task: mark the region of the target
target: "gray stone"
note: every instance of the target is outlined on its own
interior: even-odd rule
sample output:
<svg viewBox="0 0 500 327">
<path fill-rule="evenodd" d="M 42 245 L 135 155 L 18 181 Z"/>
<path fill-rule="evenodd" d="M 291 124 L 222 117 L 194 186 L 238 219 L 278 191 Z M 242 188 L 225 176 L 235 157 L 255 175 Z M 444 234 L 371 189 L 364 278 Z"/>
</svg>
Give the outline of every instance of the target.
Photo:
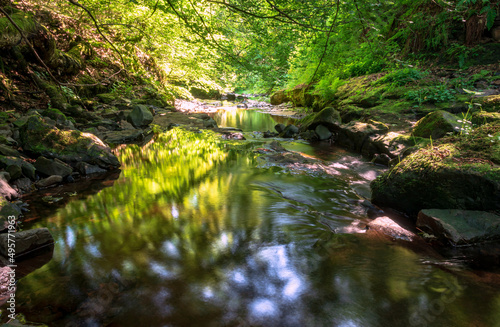
<svg viewBox="0 0 500 327">
<path fill-rule="evenodd" d="M 282 133 L 286 127 L 287 126 L 281 123 L 276 125 L 275 124 L 275 129 L 278 133 Z"/>
<path fill-rule="evenodd" d="M 322 125 L 318 125 L 315 129 L 315 131 L 320 141 L 321 140 L 327 140 L 331 138 L 333 134 L 332 134 L 328 128 Z"/>
<path fill-rule="evenodd" d="M 76 165 L 76 169 L 83 175 L 89 175 L 99 173 L 103 173 L 107 171 L 103 169 L 98 166 L 94 165 L 91 165 L 85 162 L 81 162 Z"/>
<path fill-rule="evenodd" d="M 19 157 L 5 156 L 0 156 L 0 168 L 7 168 L 7 167 L 12 165 L 19 166 L 21 169 L 23 174 L 27 177 L 33 180 L 34 180 L 36 176 L 35 173 L 35 168 L 33 165 Z"/>
<path fill-rule="evenodd" d="M 53 244 L 54 240 L 52 236 L 47 228 L 38 228 L 29 230 L 11 233 L 11 239 L 15 239 L 15 257 L 20 257 L 25 255 L 31 252 L 49 245 Z M 3 233 L 5 234 L 0 234 L 0 254 L 7 256 L 8 254 L 8 241 L 9 237 L 7 233 Z"/>
<path fill-rule="evenodd" d="M 153 116 L 147 106 L 143 105 L 135 105 L 133 109 L 130 113 L 127 119 L 133 126 L 138 127 L 144 127 L 150 124 L 153 120 Z"/>
<path fill-rule="evenodd" d="M 5 156 L 21 157 L 21 156 L 20 152 L 8 146 L 0 144 L 0 154 L 4 155 Z"/>
<path fill-rule="evenodd" d="M 9 173 L 5 171 L 0 171 L 0 178 L 3 179 L 8 182 L 10 181 L 11 177 Z"/>
<path fill-rule="evenodd" d="M 47 187 L 56 184 L 60 183 L 63 181 L 63 177 L 59 175 L 54 175 L 50 176 L 37 182 L 36 183 L 35 185 L 40 188 Z"/>
<path fill-rule="evenodd" d="M 287 138 L 291 138 L 298 134 L 299 130 L 300 129 L 296 126 L 291 124 L 287 126 L 286 127 L 280 135 L 282 137 Z"/>
<path fill-rule="evenodd" d="M 446 239 L 455 245 L 477 243 L 493 240 L 500 239 L 500 216 L 489 212 L 451 209 L 424 209 L 419 212 L 417 220 L 417 227 L 436 236 L 441 239 Z"/>
<path fill-rule="evenodd" d="M 144 138 L 144 133 L 142 129 L 128 129 L 120 131 L 108 131 L 101 134 L 103 140 L 111 144 L 125 144 L 137 142 L 141 142 Z"/>
<path fill-rule="evenodd" d="M 14 165 L 10 165 L 6 167 L 6 171 L 10 174 L 10 178 L 11 180 L 15 180 L 22 177 L 22 170 L 20 166 Z"/>
<path fill-rule="evenodd" d="M 16 180 L 11 184 L 17 187 L 19 191 L 21 191 L 24 193 L 30 192 L 31 190 L 32 183 L 30 179 L 28 178 L 20 178 Z"/>
<path fill-rule="evenodd" d="M 73 170 L 70 166 L 63 162 L 57 159 L 48 159 L 40 155 L 37 159 L 34 165 L 36 170 L 48 176 L 55 175 L 59 175 L 65 177 L 71 174 Z"/>
</svg>

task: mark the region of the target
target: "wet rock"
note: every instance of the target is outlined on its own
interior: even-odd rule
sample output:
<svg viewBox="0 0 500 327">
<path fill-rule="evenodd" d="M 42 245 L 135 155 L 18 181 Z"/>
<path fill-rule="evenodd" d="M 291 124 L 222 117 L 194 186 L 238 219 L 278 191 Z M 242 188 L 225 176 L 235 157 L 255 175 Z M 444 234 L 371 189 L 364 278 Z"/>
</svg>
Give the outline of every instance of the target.
<svg viewBox="0 0 500 327">
<path fill-rule="evenodd" d="M 34 165 L 36 170 L 48 176 L 54 175 L 58 175 L 64 177 L 69 175 L 74 171 L 71 167 L 65 163 L 57 159 L 48 159 L 40 155 L 37 159 Z"/>
<path fill-rule="evenodd" d="M 35 183 L 36 186 L 40 188 L 48 187 L 49 186 L 60 183 L 63 181 L 63 177 L 59 175 L 52 175 Z"/>
<path fill-rule="evenodd" d="M 413 130 L 413 135 L 418 137 L 427 138 L 437 139 L 442 137 L 449 133 L 460 132 L 462 124 L 456 116 L 452 114 L 445 111 L 440 110 L 430 113 L 418 121 Z"/>
<path fill-rule="evenodd" d="M 282 133 L 286 127 L 286 125 L 281 123 L 276 125 L 275 124 L 275 129 L 278 133 Z"/>
<path fill-rule="evenodd" d="M 388 217 L 380 217 L 368 223 L 369 229 L 379 232 L 392 238 L 393 239 L 408 241 L 412 241 L 418 237 L 415 234 L 402 227 L 394 221 Z"/>
<path fill-rule="evenodd" d="M 315 132 L 320 140 L 327 140 L 331 138 L 333 134 L 332 134 L 328 128 L 322 125 L 318 125 L 315 129 Z"/>
<path fill-rule="evenodd" d="M 47 228 L 39 228 L 13 233 L 11 235 L 11 239 L 15 239 L 15 257 L 20 257 L 25 255 L 31 252 L 49 245 L 53 244 L 54 240 L 52 236 Z M 8 234 L 4 233 L 5 234 L 0 234 L 0 252 L 3 256 L 7 256 L 9 247 L 8 246 Z"/>
<path fill-rule="evenodd" d="M 301 132 L 299 135 L 302 139 L 311 141 L 318 140 L 318 135 L 312 130 L 308 130 L 304 132 Z"/>
<path fill-rule="evenodd" d="M 0 168 L 6 168 L 10 166 L 16 166 L 20 167 L 21 170 L 23 175 L 33 180 L 34 180 L 36 176 L 35 172 L 35 168 L 33 165 L 19 157 L 4 156 L 0 156 Z M 16 179 L 14 178 L 10 177 L 13 179 Z"/>
<path fill-rule="evenodd" d="M 107 171 L 103 169 L 98 166 L 89 164 L 84 162 L 81 162 L 76 165 L 76 169 L 83 175 L 90 175 L 94 174 L 103 173 Z"/>
<path fill-rule="evenodd" d="M 154 118 L 147 106 L 143 105 L 135 105 L 133 109 L 127 118 L 127 121 L 131 123 L 134 127 L 138 128 L 147 126 L 151 123 L 152 123 Z"/>
<path fill-rule="evenodd" d="M 277 137 L 278 135 L 278 133 L 272 132 L 268 130 L 269 131 L 264 132 L 263 134 L 264 138 L 268 138 Z"/>
<path fill-rule="evenodd" d="M 25 150 L 48 158 L 57 158 L 65 162 L 75 163 L 83 161 L 98 165 L 104 168 L 113 167 L 117 167 L 120 165 L 116 156 L 112 153 L 110 148 L 103 143 L 99 138 L 92 134 L 78 131 L 64 131 L 50 126 L 45 123 L 41 117 L 33 115 L 22 128 L 21 138 L 22 144 Z"/>
<path fill-rule="evenodd" d="M 441 239 L 445 239 L 456 245 L 476 243 L 500 239 L 500 216 L 489 212 L 446 209 L 424 209 L 419 212 L 417 220 L 417 227 L 434 235 Z"/>
<path fill-rule="evenodd" d="M 269 144 L 269 148 L 274 151 L 279 152 L 287 152 L 287 150 L 277 141 L 273 141 Z"/>
<path fill-rule="evenodd" d="M 12 183 L 13 186 L 17 187 L 17 189 L 23 193 L 26 193 L 31 191 L 32 182 L 31 181 L 29 178 L 19 178 Z"/>
<path fill-rule="evenodd" d="M 280 136 L 286 138 L 291 138 L 298 134 L 299 132 L 299 128 L 296 126 L 292 124 L 288 124 L 290 125 L 286 126 L 282 133 L 280 133 Z"/>
</svg>

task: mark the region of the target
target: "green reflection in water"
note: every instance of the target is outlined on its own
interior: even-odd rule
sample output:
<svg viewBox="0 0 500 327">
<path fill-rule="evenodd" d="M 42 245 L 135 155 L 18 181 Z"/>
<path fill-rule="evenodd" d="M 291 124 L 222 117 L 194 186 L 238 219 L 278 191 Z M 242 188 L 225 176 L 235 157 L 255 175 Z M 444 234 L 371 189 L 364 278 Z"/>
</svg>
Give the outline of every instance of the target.
<svg viewBox="0 0 500 327">
<path fill-rule="evenodd" d="M 174 128 L 144 147 L 130 146 L 119 151 L 124 173 L 113 185 L 84 200 L 72 201 L 64 208 L 36 225 L 49 227 L 57 242 L 53 258 L 50 263 L 19 281 L 17 296 L 18 312 L 25 313 L 30 321 L 48 322 L 52 326 L 164 326 L 246 326 L 467 326 L 476 321 L 490 326 L 498 309 L 498 291 L 472 286 L 454 274 L 422 262 L 427 258 L 403 247 L 364 237 L 360 234 L 333 234 L 330 229 L 341 228 L 363 218 L 357 196 L 350 188 L 349 181 L 341 178 L 320 179 L 304 175 L 275 174 L 272 170 L 256 169 L 253 154 L 242 146 L 223 142 L 209 132 L 193 133 Z M 474 306 L 491 301 L 491 306 Z"/>
<path fill-rule="evenodd" d="M 231 108 L 229 109 L 222 109 L 218 111 L 216 115 L 214 115 L 214 119 L 220 127 L 234 127 L 242 129 L 244 132 L 259 131 L 268 131 L 275 132 L 274 126 L 279 123 L 282 123 L 286 125 L 295 121 L 294 119 L 282 116 L 265 114 L 254 109 L 243 109 Z"/>
</svg>

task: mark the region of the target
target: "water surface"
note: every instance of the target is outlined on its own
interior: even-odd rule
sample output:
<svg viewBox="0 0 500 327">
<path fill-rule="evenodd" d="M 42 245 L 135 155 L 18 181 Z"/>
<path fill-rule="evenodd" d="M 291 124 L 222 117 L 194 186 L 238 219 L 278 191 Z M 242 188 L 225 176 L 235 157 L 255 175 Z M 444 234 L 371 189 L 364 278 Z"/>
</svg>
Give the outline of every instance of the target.
<svg viewBox="0 0 500 327">
<path fill-rule="evenodd" d="M 366 185 L 377 173 L 377 169 L 357 156 L 340 150 L 332 152 L 329 144 L 311 147 L 299 142 L 283 142 L 284 146 L 323 158 L 338 173 L 333 175 L 299 174 L 277 167 L 259 168 L 261 163 L 252 149 L 266 146 L 263 141 L 229 143 L 205 132 L 189 133 L 175 129 L 142 148 L 129 146 L 119 150 L 123 171 L 117 179 L 92 194 L 76 194 L 64 207 L 42 207 L 32 202 L 32 214 L 37 217 L 25 227 L 48 227 L 56 240 L 52 261 L 19 281 L 17 293 L 17 310 L 31 321 L 44 322 L 52 326 L 470 326 L 497 326 L 500 319 L 500 293 L 495 284 L 487 283 L 458 263 L 412 250 L 402 244 L 366 237 L 363 227 L 367 220 L 361 197 L 354 189 Z"/>
</svg>

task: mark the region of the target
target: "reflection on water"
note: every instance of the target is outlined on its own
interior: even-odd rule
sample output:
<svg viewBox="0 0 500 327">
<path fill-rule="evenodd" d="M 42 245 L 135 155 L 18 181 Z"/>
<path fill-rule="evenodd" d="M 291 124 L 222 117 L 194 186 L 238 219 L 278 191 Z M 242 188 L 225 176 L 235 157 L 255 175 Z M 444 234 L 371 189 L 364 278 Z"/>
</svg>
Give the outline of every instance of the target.
<svg viewBox="0 0 500 327">
<path fill-rule="evenodd" d="M 142 148 L 132 146 L 122 149 L 123 172 L 114 185 L 84 199 L 75 199 L 52 215 L 36 222 L 34 227 L 47 226 L 57 242 L 51 262 L 18 282 L 17 311 L 25 314 L 30 321 L 45 322 L 52 326 L 468 326 L 472 325 L 491 326 L 500 320 L 500 295 L 498 290 L 475 284 L 461 277 L 459 266 L 443 270 L 430 263 L 434 261 L 398 245 L 368 238 L 362 233 L 349 234 L 331 233 L 365 219 L 358 197 L 349 185 L 363 182 L 363 177 L 355 173 L 363 164 L 358 158 L 341 153 L 335 158 L 347 173 L 344 177 L 314 178 L 307 175 L 294 175 L 255 168 L 254 154 L 221 141 L 208 132 L 190 133 L 175 129 Z"/>
<path fill-rule="evenodd" d="M 244 132 L 259 131 L 263 132 L 268 131 L 275 132 L 274 128 L 276 124 L 282 123 L 286 125 L 295 121 L 295 120 L 284 116 L 274 115 L 263 113 L 253 109 L 238 109 L 230 106 L 229 108 L 221 109 L 213 116 L 219 127 L 234 127 L 242 129 Z"/>
</svg>

